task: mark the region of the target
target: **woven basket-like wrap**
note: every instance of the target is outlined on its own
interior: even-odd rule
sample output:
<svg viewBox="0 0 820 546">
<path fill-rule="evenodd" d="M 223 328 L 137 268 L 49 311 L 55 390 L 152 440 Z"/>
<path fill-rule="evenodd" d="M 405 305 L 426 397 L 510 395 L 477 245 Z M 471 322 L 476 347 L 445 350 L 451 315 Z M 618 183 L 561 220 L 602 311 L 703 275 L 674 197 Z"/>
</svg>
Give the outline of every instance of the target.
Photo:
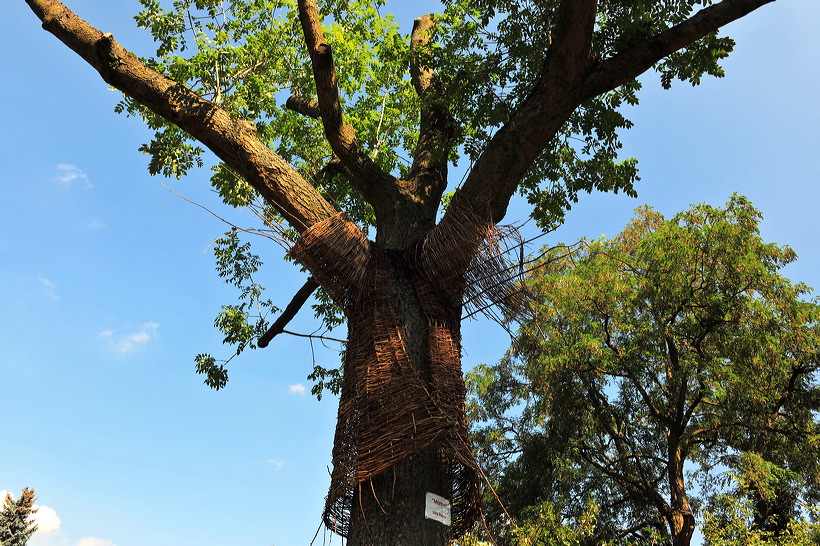
<svg viewBox="0 0 820 546">
<path fill-rule="evenodd" d="M 390 293 L 391 262 L 381 247 L 367 240 L 358 227 L 341 213 L 308 229 L 292 249 L 290 254 L 307 268 L 348 315 L 348 344 L 333 452 L 333 468 L 324 519 L 329 528 L 346 537 L 348 533 L 354 494 L 359 486 L 400 462 L 427 449 L 435 449 L 449 469 L 452 483 L 451 513 L 454 536 L 459 536 L 471 528 L 480 511 L 479 471 L 469 444 L 465 410 L 465 391 L 460 362 L 460 325 L 466 264 L 471 263 L 494 228 L 455 199 L 448 213 L 449 221 L 441 223 L 407 258 L 412 280 L 427 325 L 429 369 L 423 378 L 410 362 Z M 487 287 L 488 271 L 484 267 L 473 281 Z"/>
</svg>

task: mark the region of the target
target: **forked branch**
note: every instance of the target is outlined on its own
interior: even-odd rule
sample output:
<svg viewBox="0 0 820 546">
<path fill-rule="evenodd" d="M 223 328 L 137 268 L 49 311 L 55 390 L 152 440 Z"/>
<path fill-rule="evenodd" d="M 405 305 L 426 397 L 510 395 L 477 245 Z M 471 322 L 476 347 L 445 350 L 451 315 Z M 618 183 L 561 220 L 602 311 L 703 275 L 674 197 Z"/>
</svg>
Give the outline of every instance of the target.
<svg viewBox="0 0 820 546">
<path fill-rule="evenodd" d="M 592 0 L 563 0 L 559 5 L 553 42 L 539 84 L 488 144 L 462 186 L 462 192 L 476 211 L 486 211 L 492 222 L 499 222 L 505 214 L 508 204 L 520 181 L 573 111 L 586 100 L 630 82 L 665 57 L 735 20 L 774 0 L 723 0 L 700 10 L 688 19 L 653 37 L 649 38 L 606 60 L 596 63 L 589 45 L 594 23 L 596 1 Z"/>
<path fill-rule="evenodd" d="M 351 182 L 367 201 L 373 205 L 377 211 L 389 207 L 389 201 L 386 194 L 396 188 L 396 179 L 383 171 L 361 147 L 353 127 L 344 122 L 331 47 L 325 40 L 315 0 L 299 0 L 298 4 L 300 21 L 311 61 L 314 78 L 317 89 L 319 112 L 322 120 L 326 137 L 335 154 L 343 163 L 352 176 Z"/>
<path fill-rule="evenodd" d="M 439 199 L 447 183 L 447 166 L 457 126 L 447 107 L 443 85 L 432 69 L 425 64 L 429 54 L 430 35 L 435 24 L 432 16 L 426 15 L 415 20 L 411 36 L 411 76 L 414 87 L 421 101 L 420 129 L 412 166 L 407 178 L 427 185 Z"/>
</svg>

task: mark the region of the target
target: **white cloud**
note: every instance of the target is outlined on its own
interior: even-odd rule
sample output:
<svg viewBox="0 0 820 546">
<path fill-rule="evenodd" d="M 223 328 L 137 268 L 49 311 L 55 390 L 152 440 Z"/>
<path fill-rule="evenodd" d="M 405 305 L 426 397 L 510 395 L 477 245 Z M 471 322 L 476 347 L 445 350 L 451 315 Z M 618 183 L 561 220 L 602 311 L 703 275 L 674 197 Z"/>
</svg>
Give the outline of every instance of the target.
<svg viewBox="0 0 820 546">
<path fill-rule="evenodd" d="M 88 227 L 92 229 L 100 229 L 104 227 L 104 224 L 98 219 L 95 218 L 88 222 Z"/>
<path fill-rule="evenodd" d="M 53 180 L 65 188 L 72 186 L 75 181 L 84 183 L 83 184 L 84 189 L 92 189 L 93 185 L 90 182 L 86 173 L 74 165 L 63 163 L 56 166 L 60 174 Z"/>
<path fill-rule="evenodd" d="M 77 542 L 76 546 L 115 546 L 115 544 L 111 541 L 101 539 L 94 537 L 84 537 Z"/>
<path fill-rule="evenodd" d="M 290 392 L 302 395 L 304 395 L 306 391 L 306 387 L 304 385 L 300 384 L 296 384 L 294 385 L 290 385 L 289 388 Z"/>
<path fill-rule="evenodd" d="M 157 337 L 158 333 L 159 324 L 154 322 L 144 323 L 141 329 L 136 332 L 129 334 L 122 334 L 118 335 L 115 330 L 107 330 L 100 333 L 100 337 L 108 340 L 111 347 L 114 351 L 121 355 L 125 355 L 130 354 L 146 345 L 151 340 Z"/>
<path fill-rule="evenodd" d="M 37 511 L 33 518 L 38 527 L 36 534 L 39 535 L 54 535 L 58 533 L 61 525 L 61 521 L 56 512 L 53 508 L 46 506 L 42 506 L 35 504 L 34 507 Z"/>
<path fill-rule="evenodd" d="M 41 286 L 45 288 L 46 294 L 51 298 L 55 300 L 60 298 L 55 291 L 57 284 L 44 277 L 38 277 L 38 280 Z"/>
<path fill-rule="evenodd" d="M 278 469 L 281 469 L 285 463 L 285 460 L 280 460 L 273 458 L 268 458 L 267 462 Z"/>
</svg>

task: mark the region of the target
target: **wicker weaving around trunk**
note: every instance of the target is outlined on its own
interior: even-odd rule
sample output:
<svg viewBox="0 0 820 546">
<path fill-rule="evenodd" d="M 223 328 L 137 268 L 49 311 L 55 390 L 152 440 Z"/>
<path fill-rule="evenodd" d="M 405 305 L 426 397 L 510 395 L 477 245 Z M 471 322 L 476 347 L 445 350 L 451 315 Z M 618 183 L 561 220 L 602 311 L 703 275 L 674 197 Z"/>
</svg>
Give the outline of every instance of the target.
<svg viewBox="0 0 820 546">
<path fill-rule="evenodd" d="M 309 229 L 291 251 L 292 256 L 305 265 L 344 309 L 348 318 L 348 342 L 338 419 L 333 451 L 333 469 L 324 518 L 329 528 L 345 537 L 348 533 L 355 489 L 401 461 L 433 447 L 450 470 L 452 492 L 451 505 L 454 535 L 461 535 L 472 525 L 480 511 L 478 468 L 470 448 L 464 407 L 465 389 L 461 370 L 459 333 L 462 289 L 458 279 L 450 279 L 446 291 L 409 265 L 410 274 L 427 327 L 428 369 L 422 374 L 414 368 L 404 343 L 390 291 L 391 264 L 387 254 L 377 245 L 368 241 L 357 227 L 343 216 L 339 215 Z"/>
</svg>

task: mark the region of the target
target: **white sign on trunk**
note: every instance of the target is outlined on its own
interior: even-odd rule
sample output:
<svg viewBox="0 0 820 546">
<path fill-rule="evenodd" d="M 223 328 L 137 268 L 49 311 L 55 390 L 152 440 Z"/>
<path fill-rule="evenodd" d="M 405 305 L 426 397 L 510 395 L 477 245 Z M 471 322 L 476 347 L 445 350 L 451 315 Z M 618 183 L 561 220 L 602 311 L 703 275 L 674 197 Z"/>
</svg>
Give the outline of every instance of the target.
<svg viewBox="0 0 820 546">
<path fill-rule="evenodd" d="M 437 495 L 430 493 L 426 493 L 425 514 L 425 518 L 432 519 L 438 521 L 448 526 L 451 526 L 451 514 L 450 501 Z"/>
</svg>

